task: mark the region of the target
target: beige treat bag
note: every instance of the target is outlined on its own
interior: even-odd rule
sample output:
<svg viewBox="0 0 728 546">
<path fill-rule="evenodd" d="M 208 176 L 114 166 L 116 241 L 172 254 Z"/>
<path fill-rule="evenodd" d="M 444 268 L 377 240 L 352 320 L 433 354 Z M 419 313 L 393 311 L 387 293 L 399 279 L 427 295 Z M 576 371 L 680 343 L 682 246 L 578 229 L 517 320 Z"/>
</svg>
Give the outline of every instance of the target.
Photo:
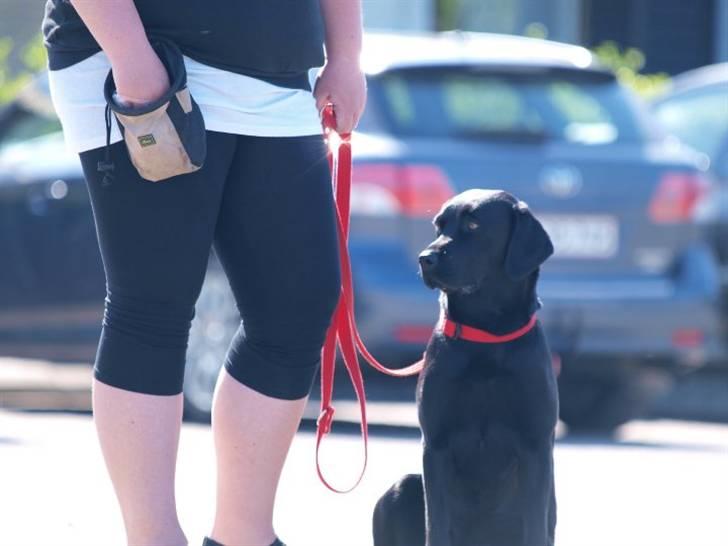
<svg viewBox="0 0 728 546">
<path fill-rule="evenodd" d="M 157 182 L 179 175 L 194 172 L 203 165 L 206 154 L 206 138 L 204 122 L 199 108 L 192 97 L 186 84 L 186 72 L 182 53 L 175 44 L 167 40 L 152 40 L 152 45 L 168 72 L 172 85 L 165 95 L 150 103 L 139 106 L 127 106 L 117 102 L 112 70 L 108 75 L 103 89 L 107 105 L 107 134 L 110 130 L 110 110 L 114 113 L 123 136 L 131 160 L 141 177 L 147 180 Z"/>
</svg>

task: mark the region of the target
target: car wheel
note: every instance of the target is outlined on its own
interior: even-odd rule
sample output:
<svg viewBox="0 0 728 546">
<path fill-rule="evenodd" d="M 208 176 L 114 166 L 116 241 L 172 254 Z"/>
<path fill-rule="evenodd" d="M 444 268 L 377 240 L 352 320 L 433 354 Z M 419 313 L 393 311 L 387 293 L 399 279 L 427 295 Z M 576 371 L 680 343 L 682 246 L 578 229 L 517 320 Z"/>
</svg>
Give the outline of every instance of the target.
<svg viewBox="0 0 728 546">
<path fill-rule="evenodd" d="M 195 307 L 195 315 L 190 332 L 184 381 L 184 415 L 187 420 L 201 422 L 210 422 L 214 388 L 231 340 L 240 325 L 240 320 L 228 282 L 220 267 L 208 270 L 202 290 Z"/>
<path fill-rule="evenodd" d="M 569 433 L 611 435 L 617 427 L 644 414 L 653 401 L 670 390 L 674 384 L 674 376 L 661 368 L 642 367 L 635 363 L 619 362 L 596 364 L 580 361 L 565 361 L 559 378 L 560 418 L 569 427 Z"/>
</svg>

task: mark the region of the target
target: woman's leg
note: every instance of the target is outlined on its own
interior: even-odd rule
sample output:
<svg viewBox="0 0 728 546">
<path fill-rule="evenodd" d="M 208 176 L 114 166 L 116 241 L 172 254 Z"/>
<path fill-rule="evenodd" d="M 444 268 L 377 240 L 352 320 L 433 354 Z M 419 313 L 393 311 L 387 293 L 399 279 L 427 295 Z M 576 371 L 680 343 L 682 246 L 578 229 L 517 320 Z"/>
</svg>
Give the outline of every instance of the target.
<svg viewBox="0 0 728 546">
<path fill-rule="evenodd" d="M 230 281 L 245 326 L 235 337 L 219 379 L 213 405 L 212 425 L 217 456 L 217 509 L 211 538 L 227 546 L 266 546 L 274 540 L 272 520 L 275 494 L 283 463 L 296 430 L 319 363 L 320 350 L 339 294 L 340 283 L 332 191 L 325 147 L 321 137 L 262 138 L 241 136 L 226 185 L 215 237 L 216 251 Z"/>
<path fill-rule="evenodd" d="M 89 190 L 106 277 L 107 293 L 103 326 L 94 369 L 93 402 L 94 419 L 103 456 L 119 502 L 130 546 L 181 546 L 188 543 L 177 519 L 174 489 L 175 468 L 182 409 L 182 386 L 187 340 L 195 303 L 202 285 L 211 246 L 225 179 L 235 147 L 235 135 L 208 132 L 208 158 L 200 171 L 157 183 L 142 180 L 130 161 L 123 142 L 111 146 L 115 177 L 110 187 L 102 187 L 96 164 L 104 155 L 102 148 L 80 154 Z"/>
<path fill-rule="evenodd" d="M 94 379 L 92 400 L 94 420 L 102 452 L 121 507 L 129 546 L 156 545 L 183 546 L 188 544 L 177 517 L 174 486 L 175 480 L 175 466 L 182 413 L 182 395 L 158 396 L 133 392 L 111 386 Z"/>
<path fill-rule="evenodd" d="M 293 437 L 298 427 L 306 400 L 281 400 L 266 396 L 237 381 L 223 367 L 216 389 L 212 419 L 218 471 L 217 484 L 217 508 L 213 530 L 209 536 L 227 546 L 269 546 L 275 538 L 272 520 L 275 493 L 282 468 Z"/>
</svg>

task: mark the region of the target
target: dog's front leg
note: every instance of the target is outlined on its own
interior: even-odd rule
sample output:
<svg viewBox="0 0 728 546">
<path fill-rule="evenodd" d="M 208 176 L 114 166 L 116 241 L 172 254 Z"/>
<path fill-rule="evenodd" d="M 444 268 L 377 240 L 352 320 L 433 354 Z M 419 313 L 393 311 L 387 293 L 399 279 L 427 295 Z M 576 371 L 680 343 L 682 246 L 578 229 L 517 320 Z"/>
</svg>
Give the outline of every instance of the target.
<svg viewBox="0 0 728 546">
<path fill-rule="evenodd" d="M 556 503 L 553 465 L 552 442 L 545 443 L 540 448 L 523 454 L 521 469 L 518 479 L 522 488 L 519 502 L 526 524 L 526 540 L 524 544 L 538 546 L 554 546 L 556 519 Z"/>
<path fill-rule="evenodd" d="M 447 451 L 430 448 L 426 446 L 424 450 L 423 463 L 423 482 L 425 493 L 426 546 L 452 546 L 450 528 L 450 515 L 448 497 L 448 476 Z"/>
</svg>

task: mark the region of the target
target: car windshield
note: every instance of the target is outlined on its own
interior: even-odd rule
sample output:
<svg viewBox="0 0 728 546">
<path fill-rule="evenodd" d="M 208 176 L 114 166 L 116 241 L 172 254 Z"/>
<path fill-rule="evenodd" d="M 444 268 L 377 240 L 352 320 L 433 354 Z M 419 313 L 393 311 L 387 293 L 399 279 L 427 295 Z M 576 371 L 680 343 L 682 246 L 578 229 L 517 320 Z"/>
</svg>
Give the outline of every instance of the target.
<svg viewBox="0 0 728 546">
<path fill-rule="evenodd" d="M 717 154 L 725 136 L 728 135 L 728 97 L 725 86 L 716 86 L 715 88 L 699 90 L 678 95 L 665 99 L 654 108 L 658 119 L 666 129 L 675 135 L 682 141 L 695 149 L 712 157 Z"/>
<path fill-rule="evenodd" d="M 389 130 L 399 136 L 443 137 L 536 142 L 551 139 L 587 145 L 607 144 L 619 141 L 640 141 L 645 139 L 626 91 L 608 74 L 560 69 L 549 69 L 534 71 L 498 70 L 476 67 L 431 67 L 400 69 L 380 75 L 375 93 L 383 107 Z"/>
</svg>

